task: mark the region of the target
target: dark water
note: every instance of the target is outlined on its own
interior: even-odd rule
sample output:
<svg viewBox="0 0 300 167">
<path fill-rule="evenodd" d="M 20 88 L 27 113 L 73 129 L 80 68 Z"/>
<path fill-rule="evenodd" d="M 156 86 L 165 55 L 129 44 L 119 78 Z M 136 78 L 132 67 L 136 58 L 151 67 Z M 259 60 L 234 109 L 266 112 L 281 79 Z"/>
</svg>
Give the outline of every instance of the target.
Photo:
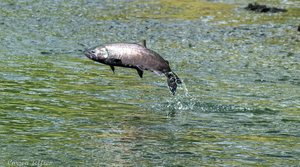
<svg viewBox="0 0 300 167">
<path fill-rule="evenodd" d="M 222 0 L 218 1 L 181 1 L 177 0 L 145 1 L 88 1 L 84 0 L 62 1 L 1 1 L 0 24 L 0 93 L 0 166 L 298 166 L 300 157 L 300 75 L 299 56 L 300 40 L 297 28 L 300 22 L 300 1 L 283 1 L 269 0 L 264 2 L 270 6 L 288 9 L 287 13 L 262 14 L 241 10 L 249 1 Z M 168 89 L 165 78 L 146 71 L 142 80 L 133 69 L 116 68 L 116 75 L 108 67 L 91 61 L 82 54 L 84 49 L 103 43 L 118 42 L 136 42 L 142 39 L 147 39 L 147 47 L 159 53 L 170 62 L 171 67 L 185 83 L 178 88 L 177 96 L 172 96 Z"/>
</svg>

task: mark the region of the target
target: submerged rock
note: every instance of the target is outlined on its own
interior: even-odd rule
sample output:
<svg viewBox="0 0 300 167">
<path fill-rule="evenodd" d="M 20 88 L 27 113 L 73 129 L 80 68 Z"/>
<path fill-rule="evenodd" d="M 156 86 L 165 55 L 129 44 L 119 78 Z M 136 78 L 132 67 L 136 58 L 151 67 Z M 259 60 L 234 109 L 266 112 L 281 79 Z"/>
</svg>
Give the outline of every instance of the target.
<svg viewBox="0 0 300 167">
<path fill-rule="evenodd" d="M 261 5 L 257 3 L 251 4 L 253 3 L 249 3 L 247 7 L 244 8 L 244 9 L 253 11 L 258 12 L 262 12 L 266 13 L 268 12 L 272 13 L 283 12 L 287 12 L 287 10 L 286 9 L 274 8 L 270 8 L 265 5 Z"/>
</svg>

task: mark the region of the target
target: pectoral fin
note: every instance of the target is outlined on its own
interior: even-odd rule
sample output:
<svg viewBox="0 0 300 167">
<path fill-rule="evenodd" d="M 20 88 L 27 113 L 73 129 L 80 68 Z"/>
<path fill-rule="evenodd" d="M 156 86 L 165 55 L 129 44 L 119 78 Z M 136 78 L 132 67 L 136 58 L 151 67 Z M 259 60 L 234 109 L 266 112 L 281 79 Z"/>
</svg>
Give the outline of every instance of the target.
<svg viewBox="0 0 300 167">
<path fill-rule="evenodd" d="M 110 65 L 110 67 L 112 70 L 115 75 L 114 69 L 115 70 L 114 66 Z"/>
<path fill-rule="evenodd" d="M 154 70 L 153 72 L 157 75 L 159 76 L 163 74 L 161 71 Z"/>
<path fill-rule="evenodd" d="M 138 73 L 141 78 L 144 78 L 142 77 L 143 75 L 143 71 L 138 65 L 137 68 L 136 68 Z"/>
</svg>

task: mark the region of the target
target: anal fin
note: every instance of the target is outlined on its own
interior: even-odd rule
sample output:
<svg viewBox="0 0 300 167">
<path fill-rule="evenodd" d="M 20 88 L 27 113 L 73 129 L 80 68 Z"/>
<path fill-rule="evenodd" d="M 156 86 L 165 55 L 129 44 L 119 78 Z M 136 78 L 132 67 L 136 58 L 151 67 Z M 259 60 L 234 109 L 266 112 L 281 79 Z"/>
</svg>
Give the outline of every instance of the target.
<svg viewBox="0 0 300 167">
<path fill-rule="evenodd" d="M 154 70 L 153 72 L 157 75 L 160 76 L 163 74 L 161 71 Z"/>
</svg>

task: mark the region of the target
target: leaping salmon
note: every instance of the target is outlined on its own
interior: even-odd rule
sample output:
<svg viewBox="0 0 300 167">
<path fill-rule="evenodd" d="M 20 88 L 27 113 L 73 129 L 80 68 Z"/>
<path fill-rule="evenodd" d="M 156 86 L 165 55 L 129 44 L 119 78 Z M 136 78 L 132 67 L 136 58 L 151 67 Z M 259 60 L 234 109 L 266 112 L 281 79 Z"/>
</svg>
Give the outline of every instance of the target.
<svg viewBox="0 0 300 167">
<path fill-rule="evenodd" d="M 174 96 L 177 88 L 177 84 L 181 84 L 182 83 L 178 76 L 171 70 L 169 66 L 169 62 L 165 60 L 157 53 L 151 50 L 146 48 L 146 42 L 147 41 L 143 40 L 136 44 L 132 43 L 116 43 L 104 44 L 93 47 L 84 51 L 84 55 L 93 60 L 104 64 L 109 65 L 113 72 L 115 71 L 114 66 L 117 66 L 136 69 L 142 79 L 144 70 L 151 71 L 158 75 L 164 74 L 167 78 L 169 88 Z"/>
</svg>

